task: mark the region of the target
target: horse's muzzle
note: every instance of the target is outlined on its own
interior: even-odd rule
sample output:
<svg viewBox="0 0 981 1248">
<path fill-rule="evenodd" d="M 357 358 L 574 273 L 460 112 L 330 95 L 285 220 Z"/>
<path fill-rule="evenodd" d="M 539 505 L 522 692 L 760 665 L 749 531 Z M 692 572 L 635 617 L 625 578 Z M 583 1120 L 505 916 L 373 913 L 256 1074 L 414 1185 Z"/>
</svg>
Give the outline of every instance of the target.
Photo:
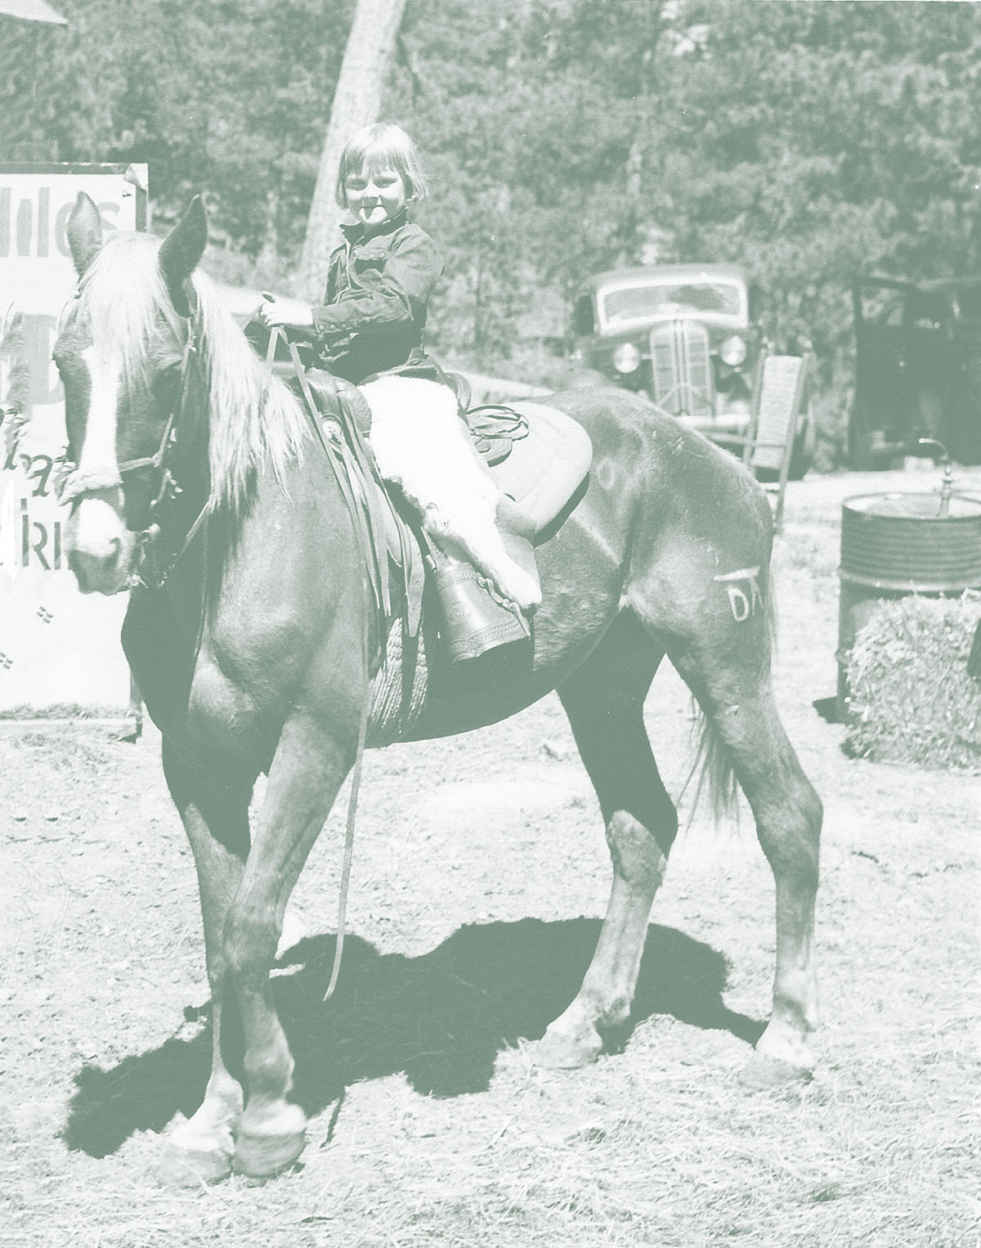
<svg viewBox="0 0 981 1248">
<path fill-rule="evenodd" d="M 65 541 L 68 563 L 82 593 L 115 594 L 128 586 L 136 549 L 136 534 L 127 529 L 115 508 L 99 497 L 85 497 L 78 502 L 67 524 Z"/>
</svg>

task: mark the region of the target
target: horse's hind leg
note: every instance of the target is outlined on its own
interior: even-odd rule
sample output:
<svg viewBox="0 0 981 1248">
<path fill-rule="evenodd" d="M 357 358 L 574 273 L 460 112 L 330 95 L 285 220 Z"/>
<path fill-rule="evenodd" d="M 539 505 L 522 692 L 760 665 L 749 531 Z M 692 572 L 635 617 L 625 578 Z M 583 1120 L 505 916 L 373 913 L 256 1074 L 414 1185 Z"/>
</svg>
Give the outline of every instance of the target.
<svg viewBox="0 0 981 1248">
<path fill-rule="evenodd" d="M 774 703 L 769 674 L 769 641 L 764 619 L 758 617 L 739 623 L 729 618 L 671 657 L 707 715 L 711 747 L 723 769 L 734 773 L 753 810 L 758 838 L 774 874 L 776 898 L 776 962 L 771 1019 L 756 1048 L 759 1055 L 774 1062 L 769 1073 L 776 1077 L 790 1068 L 804 1072 L 814 1066 L 807 1038 L 817 1024 L 817 994 L 812 949 L 822 803 L 804 773 L 788 739 Z"/>
<path fill-rule="evenodd" d="M 223 774 L 219 766 L 209 766 L 202 759 L 177 750 L 165 737 L 163 751 L 164 770 L 168 785 L 185 827 L 197 869 L 212 1008 L 212 1066 L 203 1101 L 192 1117 L 171 1130 L 157 1176 L 165 1183 L 184 1185 L 218 1181 L 229 1173 L 243 1104 L 243 1088 L 232 1068 L 241 1072 L 241 1039 L 235 1003 L 230 997 L 228 967 L 223 949 L 222 934 L 226 916 L 238 888 L 249 847 L 248 807 L 254 779 L 253 775 Z"/>
<path fill-rule="evenodd" d="M 543 1066 L 576 1067 L 595 1059 L 603 1047 L 602 1029 L 626 1022 L 632 1004 L 654 896 L 662 880 L 677 827 L 676 811 L 663 785 L 652 754 L 643 721 L 643 700 L 662 656 L 628 616 L 620 618 L 588 661 L 559 691 L 583 761 L 596 790 L 604 819 L 613 866 L 613 880 L 607 911 L 592 961 L 574 1002 L 548 1028 L 534 1055 Z"/>
</svg>

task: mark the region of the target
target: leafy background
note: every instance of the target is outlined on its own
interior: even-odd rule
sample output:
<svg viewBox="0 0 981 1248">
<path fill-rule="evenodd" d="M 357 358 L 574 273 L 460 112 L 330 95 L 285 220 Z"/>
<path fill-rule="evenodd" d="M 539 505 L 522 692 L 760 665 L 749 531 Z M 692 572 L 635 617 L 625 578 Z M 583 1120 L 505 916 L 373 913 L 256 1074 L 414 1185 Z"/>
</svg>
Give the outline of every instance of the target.
<svg viewBox="0 0 981 1248">
<path fill-rule="evenodd" d="M 849 281 L 859 269 L 926 278 L 981 269 L 981 14 L 975 4 L 704 0 L 408 0 L 383 111 L 410 129 L 425 153 L 433 191 L 420 216 L 444 247 L 447 274 L 433 310 L 432 346 L 451 362 L 546 382 L 561 381 L 561 366 L 542 344 L 563 334 L 575 285 L 591 270 L 655 259 L 742 262 L 759 287 L 764 327 L 778 343 L 809 338 L 822 364 L 820 467 L 839 457 L 852 377 Z M 210 268 L 226 279 L 289 290 L 296 270 L 331 103 L 354 7 L 350 0 L 218 0 L 203 7 L 178 0 L 60 0 L 70 27 L 32 35 L 46 69 L 32 110 L 53 159 L 149 162 L 156 228 L 164 229 L 195 190 L 205 192 L 213 228 Z M 15 93 L 29 58 L 13 57 L 4 90 Z"/>
</svg>

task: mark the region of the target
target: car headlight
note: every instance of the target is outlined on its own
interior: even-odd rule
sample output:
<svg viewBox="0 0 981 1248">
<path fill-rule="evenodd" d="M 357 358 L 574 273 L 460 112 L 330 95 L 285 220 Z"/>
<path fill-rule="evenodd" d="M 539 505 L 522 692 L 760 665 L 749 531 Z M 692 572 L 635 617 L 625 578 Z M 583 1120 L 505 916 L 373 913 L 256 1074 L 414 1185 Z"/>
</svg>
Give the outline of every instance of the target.
<svg viewBox="0 0 981 1248">
<path fill-rule="evenodd" d="M 745 361 L 747 353 L 747 346 L 745 340 L 738 335 L 731 335 L 722 344 L 720 350 L 720 357 L 725 364 L 731 367 L 737 367 Z"/>
<path fill-rule="evenodd" d="M 641 358 L 638 348 L 632 343 L 626 342 L 618 345 L 615 349 L 612 356 L 613 365 L 618 372 L 625 374 L 635 371 L 640 364 Z"/>
</svg>

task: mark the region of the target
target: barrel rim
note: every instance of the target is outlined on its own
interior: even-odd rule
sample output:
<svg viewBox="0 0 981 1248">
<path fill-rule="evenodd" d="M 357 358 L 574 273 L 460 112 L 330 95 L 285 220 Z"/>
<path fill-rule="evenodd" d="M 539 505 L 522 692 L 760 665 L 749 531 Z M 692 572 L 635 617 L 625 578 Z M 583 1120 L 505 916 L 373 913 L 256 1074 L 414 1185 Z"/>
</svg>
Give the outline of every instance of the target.
<svg viewBox="0 0 981 1248">
<path fill-rule="evenodd" d="M 981 575 L 973 575 L 968 578 L 929 581 L 924 578 L 914 580 L 873 577 L 854 572 L 840 564 L 838 571 L 840 583 L 893 592 L 906 596 L 949 594 L 961 594 L 981 589 Z"/>
<path fill-rule="evenodd" d="M 898 498 L 921 498 L 939 502 L 939 492 L 909 491 L 887 491 L 878 493 L 852 495 L 842 500 L 842 513 L 864 518 L 872 517 L 878 520 L 923 523 L 940 522 L 946 526 L 951 524 L 976 523 L 981 517 L 981 496 L 955 491 L 951 494 L 951 498 L 976 504 L 979 509 L 978 514 L 960 515 L 951 515 L 883 514 L 850 505 L 868 499 L 878 500 Z"/>
</svg>

